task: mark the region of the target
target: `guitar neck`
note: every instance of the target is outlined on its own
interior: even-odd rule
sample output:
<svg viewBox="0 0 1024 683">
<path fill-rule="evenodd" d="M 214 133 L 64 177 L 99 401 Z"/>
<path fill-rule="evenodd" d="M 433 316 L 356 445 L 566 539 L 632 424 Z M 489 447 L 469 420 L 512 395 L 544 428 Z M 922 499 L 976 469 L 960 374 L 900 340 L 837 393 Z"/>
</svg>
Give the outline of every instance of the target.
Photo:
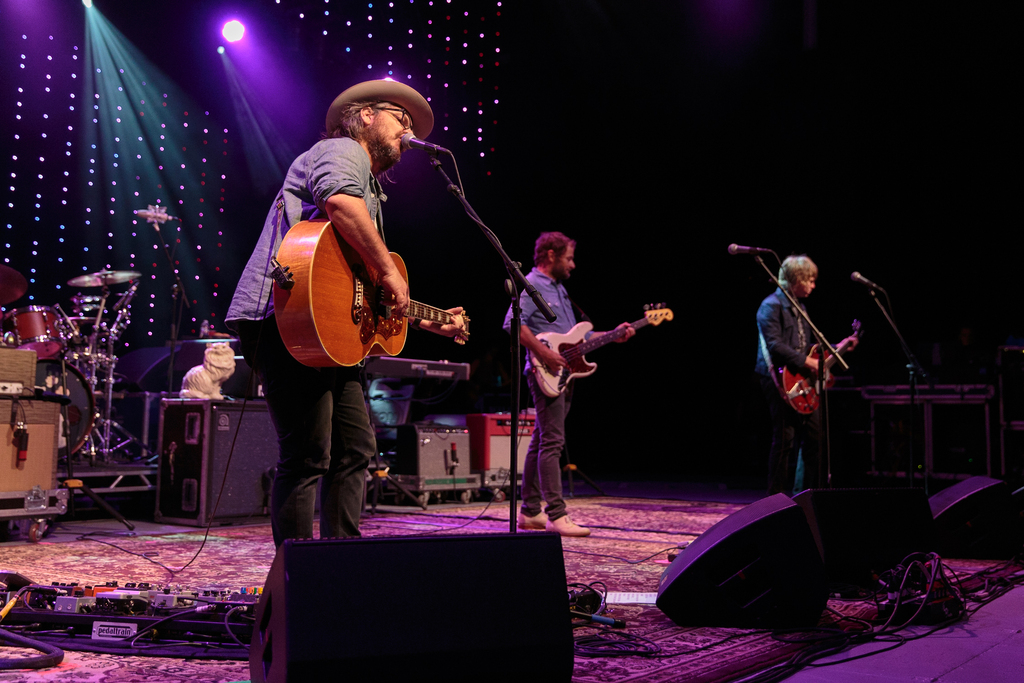
<svg viewBox="0 0 1024 683">
<path fill-rule="evenodd" d="M 607 344 L 617 341 L 627 334 L 627 328 L 623 327 L 612 330 L 601 335 L 580 343 L 575 348 L 577 353 L 584 354 Z M 645 317 L 630 324 L 631 329 L 637 330 L 651 323 Z"/>
<path fill-rule="evenodd" d="M 405 315 L 408 318 L 415 318 L 445 324 L 451 323 L 452 318 L 452 314 L 444 310 L 415 301 L 410 301 L 410 304 Z"/>
<path fill-rule="evenodd" d="M 850 338 L 846 338 L 848 339 L 844 339 L 836 349 L 837 353 L 841 354 L 845 352 L 847 348 L 851 343 Z M 828 370 L 835 362 L 837 358 L 833 355 L 829 355 L 825 360 L 825 369 Z"/>
</svg>

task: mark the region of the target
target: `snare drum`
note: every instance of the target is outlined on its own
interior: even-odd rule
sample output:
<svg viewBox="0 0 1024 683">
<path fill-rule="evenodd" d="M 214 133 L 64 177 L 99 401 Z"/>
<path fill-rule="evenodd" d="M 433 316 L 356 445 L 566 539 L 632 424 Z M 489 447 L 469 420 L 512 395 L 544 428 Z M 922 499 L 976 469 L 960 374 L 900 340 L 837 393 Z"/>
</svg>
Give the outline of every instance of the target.
<svg viewBox="0 0 1024 683">
<path fill-rule="evenodd" d="M 64 341 L 61 335 L 57 315 L 50 307 L 30 306 L 9 311 L 3 321 L 4 338 L 18 348 L 36 351 L 38 359 L 56 358 L 64 347 Z"/>
<path fill-rule="evenodd" d="M 70 397 L 71 403 L 67 407 L 70 439 L 72 443 L 72 454 L 81 448 L 93 427 L 95 418 L 95 402 L 93 394 L 82 372 L 70 364 L 64 364 L 67 371 L 67 381 L 66 388 L 63 381 L 60 361 L 46 359 L 38 361 L 36 368 L 36 385 L 45 391 Z M 63 449 L 66 442 L 62 423 L 58 439 L 60 448 Z"/>
</svg>

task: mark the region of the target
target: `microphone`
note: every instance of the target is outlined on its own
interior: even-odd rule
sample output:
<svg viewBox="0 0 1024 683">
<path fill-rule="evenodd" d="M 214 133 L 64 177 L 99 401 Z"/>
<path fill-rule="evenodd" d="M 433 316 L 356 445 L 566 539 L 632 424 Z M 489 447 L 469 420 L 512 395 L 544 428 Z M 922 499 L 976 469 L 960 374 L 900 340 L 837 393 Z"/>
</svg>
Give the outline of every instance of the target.
<svg viewBox="0 0 1024 683">
<path fill-rule="evenodd" d="M 728 253 L 732 255 L 743 254 L 750 254 L 773 253 L 772 250 L 757 247 L 741 246 L 734 243 L 728 246 Z"/>
<path fill-rule="evenodd" d="M 121 297 L 111 311 L 115 312 L 119 311 L 129 303 L 134 296 L 139 285 L 137 280 Z"/>
<path fill-rule="evenodd" d="M 403 150 L 414 149 L 412 148 L 423 150 L 433 154 L 441 153 L 451 155 L 450 151 L 437 145 L 415 138 L 410 132 L 401 137 L 401 146 Z"/>
<path fill-rule="evenodd" d="M 851 280 L 866 286 L 873 290 L 885 291 L 884 289 L 875 283 L 861 275 L 859 272 L 855 271 L 851 275 Z"/>
<path fill-rule="evenodd" d="M 147 209 L 141 209 L 136 211 L 136 215 L 152 223 L 159 229 L 158 224 L 171 220 L 180 220 L 179 218 L 168 215 L 163 207 L 155 207 L 151 206 Z"/>
<path fill-rule="evenodd" d="M 20 404 L 16 396 L 12 398 L 10 425 L 12 432 L 13 441 L 16 447 L 16 464 L 21 465 L 27 461 L 28 445 L 28 433 L 26 425 L 19 418 L 19 414 Z"/>
</svg>

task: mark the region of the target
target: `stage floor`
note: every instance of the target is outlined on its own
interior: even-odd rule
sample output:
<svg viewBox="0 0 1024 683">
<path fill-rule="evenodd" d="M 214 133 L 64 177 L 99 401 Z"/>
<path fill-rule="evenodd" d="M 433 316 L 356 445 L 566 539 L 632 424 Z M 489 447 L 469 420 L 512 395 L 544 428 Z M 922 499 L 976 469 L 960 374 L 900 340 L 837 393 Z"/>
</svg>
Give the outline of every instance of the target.
<svg viewBox="0 0 1024 683">
<path fill-rule="evenodd" d="M 176 569 L 187 563 L 202 544 L 204 530 L 139 521 L 133 534 L 114 520 L 62 521 L 42 543 L 13 542 L 0 544 L 0 569 L 19 572 L 36 581 L 145 581 L 193 586 L 261 586 L 275 554 L 268 524 L 261 519 L 250 525 L 215 527 L 198 559 L 188 569 L 170 574 L 156 562 Z M 590 489 L 578 482 L 568 508 L 574 519 L 595 529 L 590 538 L 562 540 L 568 582 L 603 581 L 610 592 L 655 593 L 669 556 L 713 525 L 762 496 L 754 489 L 699 482 L 687 484 L 598 481 L 607 496 L 586 496 Z M 795 681 L 877 681 L 881 683 L 929 680 L 945 683 L 1024 681 L 1024 592 L 1016 589 L 981 608 L 968 619 L 889 652 L 823 668 L 806 668 L 788 678 Z M 652 604 L 613 604 L 613 616 L 626 620 L 626 632 L 646 638 L 662 649 L 662 658 L 577 658 L 573 678 L 575 683 L 654 682 L 716 683 L 737 680 L 771 670 L 802 649 L 738 629 L 676 626 Z M 67 679 L 92 683 L 123 681 L 129 670 L 148 681 L 208 683 L 247 680 L 248 673 L 245 661 L 210 661 L 88 653 L 67 649 L 64 663 L 51 669 L 0 673 L 0 681 L 41 682 Z M 491 504 L 433 505 L 425 512 L 413 506 L 382 506 L 362 522 L 367 537 L 431 534 L 494 533 L 508 531 L 508 502 Z M 949 561 L 962 572 L 980 569 L 986 563 Z M 837 661 L 880 646 L 865 645 L 830 658 Z M 851 614 L 861 609 L 830 601 L 830 606 Z M 0 646 L 0 658 L 17 656 L 17 650 Z M 691 650 L 710 643 L 714 647 L 695 655 Z"/>
</svg>

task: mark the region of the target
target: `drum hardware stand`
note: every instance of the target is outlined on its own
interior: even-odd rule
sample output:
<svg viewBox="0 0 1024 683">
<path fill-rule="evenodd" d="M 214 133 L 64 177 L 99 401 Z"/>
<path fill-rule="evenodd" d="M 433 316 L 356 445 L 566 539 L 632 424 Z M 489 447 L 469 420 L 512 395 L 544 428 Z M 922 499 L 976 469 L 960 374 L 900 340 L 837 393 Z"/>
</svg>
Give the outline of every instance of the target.
<svg viewBox="0 0 1024 683">
<path fill-rule="evenodd" d="M 110 293 L 108 284 L 129 281 L 139 274 L 132 272 L 110 272 L 84 276 L 84 286 L 102 285 L 102 294 L 99 299 L 98 308 L 92 331 L 88 338 L 88 345 L 83 355 L 89 390 L 95 398 L 98 383 L 104 383 L 102 398 L 104 402 L 102 410 L 93 410 L 94 427 L 101 427 L 88 435 L 82 452 L 88 454 L 91 466 L 95 466 L 99 454 L 101 462 L 109 462 L 112 454 L 130 444 L 139 446 L 142 456 L 149 458 L 150 462 L 157 457 L 141 442 L 124 427 L 111 418 L 113 395 L 114 369 L 117 359 L 114 353 L 114 344 L 130 321 L 130 304 L 138 288 L 137 279 L 112 308 L 117 315 L 109 327 L 105 327 L 102 319 Z M 82 337 L 78 327 L 57 305 L 56 309 L 63 319 L 70 339 Z M 122 439 L 116 444 L 112 445 L 115 436 L 111 430 L 116 430 Z M 105 352 L 100 353 L 101 339 L 105 336 Z M 65 369 L 63 387 L 67 382 Z"/>
<path fill-rule="evenodd" d="M 100 321 L 109 292 L 104 285 L 100 308 L 93 332 L 90 338 L 90 371 L 89 380 L 92 389 L 95 393 L 96 384 L 100 382 L 104 383 L 102 412 L 97 409 L 96 414 L 97 425 L 102 427 L 102 432 L 99 438 L 101 445 L 97 450 L 92 434 L 89 438 L 88 452 L 93 465 L 98 452 L 104 462 L 109 462 L 112 454 L 130 444 L 139 446 L 142 457 L 146 457 L 149 463 L 159 457 L 120 424 L 111 418 L 113 399 L 114 369 L 117 360 L 114 354 L 114 344 L 122 332 L 130 323 L 130 304 L 137 290 L 138 284 L 136 281 L 112 309 L 117 312 L 116 318 L 106 331 L 106 348 L 103 354 L 98 353 L 98 344 L 101 327 Z M 122 439 L 117 443 L 112 445 L 113 437 L 112 430 L 116 430 Z M 96 369 L 102 369 L 104 375 L 101 380 L 97 375 Z"/>
<path fill-rule="evenodd" d="M 153 225 L 175 280 L 172 290 L 172 317 L 168 374 L 168 392 L 172 394 L 175 390 L 173 381 L 176 349 L 179 336 L 181 319 L 185 308 L 191 307 L 183 282 L 174 266 L 173 256 L 169 249 L 160 229 L 160 225 L 169 220 L 181 220 L 167 214 L 166 207 L 160 206 L 148 205 L 147 209 L 137 210 L 136 214 Z"/>
<path fill-rule="evenodd" d="M 60 485 L 71 490 L 68 501 L 70 514 L 73 518 L 75 513 L 74 494 L 74 489 L 80 489 L 98 506 L 115 519 L 125 525 L 128 530 L 134 530 L 135 526 L 91 489 L 90 487 L 80 480 L 74 478 L 71 449 L 73 444 L 70 435 L 70 424 L 68 412 L 68 406 L 71 400 L 61 402 L 61 413 L 63 420 L 63 428 L 65 443 L 65 458 L 67 473 L 67 477 Z M 67 365 L 63 353 L 61 359 L 62 387 L 67 387 Z"/>
</svg>

